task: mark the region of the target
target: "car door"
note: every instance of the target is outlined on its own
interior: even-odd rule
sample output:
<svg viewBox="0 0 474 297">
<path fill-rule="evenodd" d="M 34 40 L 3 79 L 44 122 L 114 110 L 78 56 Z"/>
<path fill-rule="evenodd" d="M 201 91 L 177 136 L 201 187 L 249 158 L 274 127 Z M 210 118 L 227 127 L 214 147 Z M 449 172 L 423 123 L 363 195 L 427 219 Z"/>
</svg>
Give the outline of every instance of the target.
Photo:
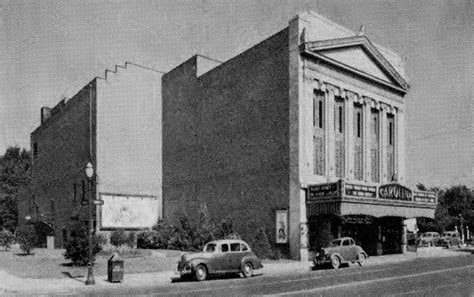
<svg viewBox="0 0 474 297">
<path fill-rule="evenodd" d="M 212 256 L 211 264 L 217 272 L 218 271 L 225 271 L 229 265 L 228 254 L 229 256 L 229 246 L 227 243 L 223 243 L 219 245 L 219 249 L 215 254 L 213 258 Z"/>
<path fill-rule="evenodd" d="M 229 270 L 238 271 L 240 270 L 241 262 L 241 260 L 243 256 L 243 254 L 241 250 L 241 246 L 239 242 L 231 242 L 230 245 L 230 251 L 228 259 L 229 259 Z"/>
<path fill-rule="evenodd" d="M 344 239 L 343 241 L 342 239 L 340 250 L 341 251 L 340 253 L 343 259 L 343 261 L 350 261 L 350 253 L 351 255 L 350 247 L 350 243 L 349 239 Z"/>
</svg>

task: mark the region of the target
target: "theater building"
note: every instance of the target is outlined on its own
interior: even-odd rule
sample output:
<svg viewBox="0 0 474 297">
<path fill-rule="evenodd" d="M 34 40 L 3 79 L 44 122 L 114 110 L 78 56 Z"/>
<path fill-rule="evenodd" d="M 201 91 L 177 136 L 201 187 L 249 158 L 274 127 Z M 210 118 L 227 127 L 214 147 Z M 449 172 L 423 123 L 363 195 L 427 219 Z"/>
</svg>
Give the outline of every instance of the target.
<svg viewBox="0 0 474 297">
<path fill-rule="evenodd" d="M 312 12 L 298 14 L 286 28 L 223 64 L 197 55 L 163 76 L 163 181 L 164 217 L 172 220 L 181 212 L 194 213 L 202 203 L 206 203 L 213 218 L 218 219 L 231 216 L 238 232 L 245 234 L 252 222 L 265 226 L 272 244 L 296 259 L 307 259 L 309 250 L 315 250 L 332 237 L 350 235 L 371 254 L 404 252 L 406 245 L 404 219 L 420 217 L 433 218 L 437 201 L 434 193 L 415 191 L 405 187 L 405 97 L 409 90 L 400 56 L 374 43 L 362 32 L 354 32 Z"/>
<path fill-rule="evenodd" d="M 310 250 L 315 250 L 333 237 L 350 235 L 370 254 L 405 252 L 406 247 L 404 219 L 420 217 L 433 218 L 437 202 L 435 193 L 416 191 L 405 186 L 405 134 L 406 94 L 410 91 L 399 55 L 374 43 L 362 32 L 351 31 L 313 12 L 304 12 L 292 19 L 287 27 L 224 63 L 198 54 L 164 74 L 132 64 L 118 69 L 108 77 L 95 79 L 75 96 L 52 109 L 44 109 L 42 123 L 31 135 L 33 157 L 32 196 L 27 210 L 35 219 L 53 223 L 59 247 L 68 233 L 63 230 L 76 209 L 83 209 L 80 201 L 88 190 L 83 168 L 90 159 L 96 169 L 93 196 L 105 203 L 95 206 L 96 231 L 119 229 L 150 228 L 159 217 L 176 224 L 183 213 L 195 219 L 199 208 L 206 204 L 212 220 L 217 223 L 226 218 L 233 219 L 234 231 L 246 238 L 258 227 L 264 227 L 272 245 L 291 258 L 305 260 Z"/>
</svg>

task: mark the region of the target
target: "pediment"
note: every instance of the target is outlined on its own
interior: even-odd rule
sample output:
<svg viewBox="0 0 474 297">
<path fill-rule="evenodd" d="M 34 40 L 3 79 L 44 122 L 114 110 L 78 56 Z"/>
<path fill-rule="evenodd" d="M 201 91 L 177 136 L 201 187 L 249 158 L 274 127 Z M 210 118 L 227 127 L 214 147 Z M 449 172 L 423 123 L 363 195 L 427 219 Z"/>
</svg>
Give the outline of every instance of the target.
<svg viewBox="0 0 474 297">
<path fill-rule="evenodd" d="M 375 47 L 365 36 L 356 36 L 352 37 L 303 43 L 301 47 L 301 51 L 310 54 L 315 57 L 325 60 L 330 63 L 354 73 L 400 90 L 406 93 L 409 89 L 409 85 L 390 63 Z"/>
</svg>

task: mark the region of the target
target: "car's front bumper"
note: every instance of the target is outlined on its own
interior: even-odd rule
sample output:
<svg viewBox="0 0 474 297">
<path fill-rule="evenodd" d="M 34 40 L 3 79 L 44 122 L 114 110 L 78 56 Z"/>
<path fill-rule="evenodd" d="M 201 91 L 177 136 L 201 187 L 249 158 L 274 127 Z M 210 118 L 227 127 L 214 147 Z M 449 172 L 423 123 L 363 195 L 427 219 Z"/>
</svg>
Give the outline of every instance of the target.
<svg viewBox="0 0 474 297">
<path fill-rule="evenodd" d="M 175 271 L 175 275 L 181 275 L 179 276 L 188 275 L 192 273 L 191 263 L 180 262 L 178 264 L 177 270 Z"/>
</svg>

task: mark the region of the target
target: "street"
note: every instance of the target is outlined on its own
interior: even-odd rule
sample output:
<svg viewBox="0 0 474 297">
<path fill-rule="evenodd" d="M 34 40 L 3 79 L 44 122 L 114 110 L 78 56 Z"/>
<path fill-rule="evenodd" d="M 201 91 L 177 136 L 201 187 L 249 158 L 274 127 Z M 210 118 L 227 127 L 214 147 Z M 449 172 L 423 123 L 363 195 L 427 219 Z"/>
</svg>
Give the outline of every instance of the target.
<svg viewBox="0 0 474 297">
<path fill-rule="evenodd" d="M 292 296 L 474 296 L 474 257 L 448 257 L 444 258 L 429 258 L 394 264 L 360 267 L 356 264 L 336 270 L 326 269 L 290 275 L 286 274 L 271 277 L 263 275 L 258 275 L 248 279 L 233 277 L 219 277 L 203 282 L 190 281 L 186 282 L 177 281 L 166 286 L 128 290 L 118 290 L 100 292 L 101 295 L 180 296 L 247 296 L 251 295 Z"/>
</svg>

